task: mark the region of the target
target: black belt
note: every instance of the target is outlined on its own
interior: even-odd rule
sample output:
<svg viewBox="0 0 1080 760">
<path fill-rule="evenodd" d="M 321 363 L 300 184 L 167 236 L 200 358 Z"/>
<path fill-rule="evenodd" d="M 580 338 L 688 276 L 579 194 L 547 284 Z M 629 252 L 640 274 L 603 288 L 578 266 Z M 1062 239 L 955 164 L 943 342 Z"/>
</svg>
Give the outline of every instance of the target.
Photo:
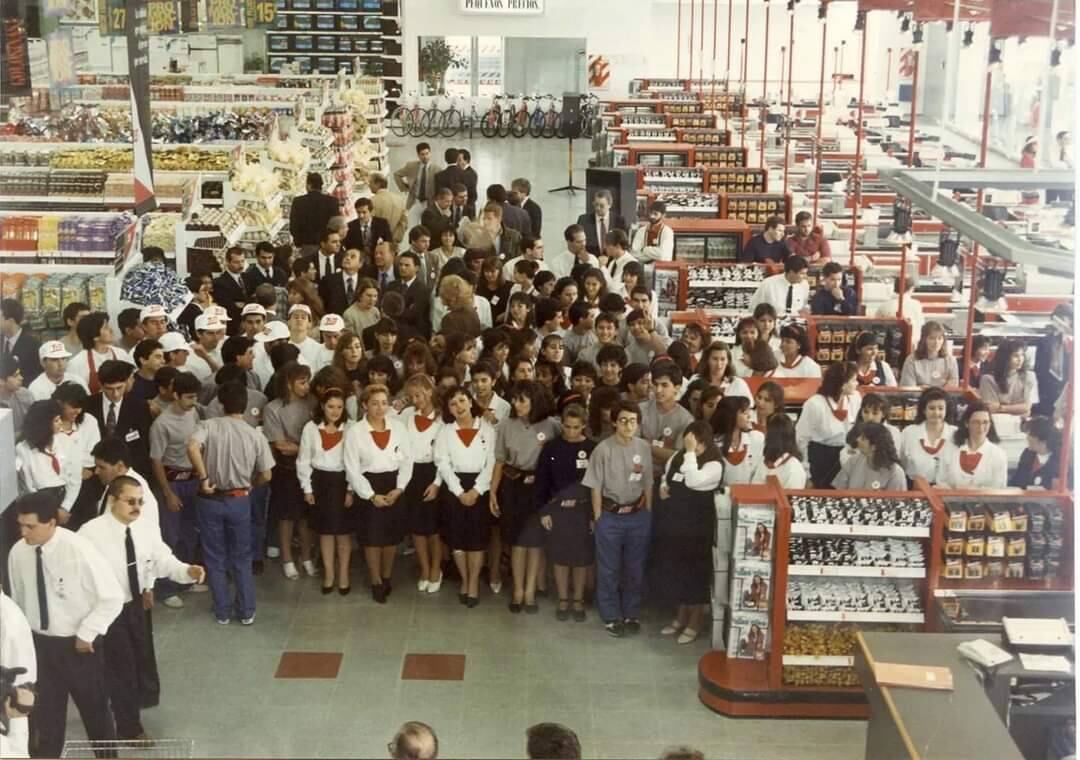
<svg viewBox="0 0 1080 760">
<path fill-rule="evenodd" d="M 621 515 L 636 513 L 645 507 L 645 498 L 644 493 L 636 502 L 624 504 L 620 504 L 611 499 L 603 498 L 601 506 L 603 511 Z"/>
</svg>

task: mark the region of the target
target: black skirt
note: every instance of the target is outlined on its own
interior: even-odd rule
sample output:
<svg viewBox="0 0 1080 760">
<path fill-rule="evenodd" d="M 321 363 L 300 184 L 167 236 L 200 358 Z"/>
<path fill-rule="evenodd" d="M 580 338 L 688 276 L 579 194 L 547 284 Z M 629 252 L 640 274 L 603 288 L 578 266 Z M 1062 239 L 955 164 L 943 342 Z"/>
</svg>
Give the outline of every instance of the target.
<svg viewBox="0 0 1080 760">
<path fill-rule="evenodd" d="M 556 565 L 575 567 L 591 566 L 594 561 L 594 539 L 589 527 L 592 511 L 590 490 L 577 483 L 557 494 L 540 512 L 552 518 L 552 529 L 546 532 L 540 524 L 540 513 L 532 517 L 526 530 L 532 530 L 532 522 L 546 538 L 546 547 L 549 560 Z"/>
<path fill-rule="evenodd" d="M 434 481 L 436 474 L 436 468 L 434 463 L 415 463 L 411 480 L 405 490 L 403 497 L 406 505 L 408 517 L 408 532 L 413 535 L 430 536 L 438 533 L 440 518 L 440 502 L 437 496 L 433 501 L 424 501 L 423 496 L 425 491 Z"/>
<path fill-rule="evenodd" d="M 336 472 L 314 469 L 312 475 L 312 486 L 315 499 L 315 508 L 312 514 L 313 527 L 319 535 L 351 535 L 356 529 L 357 504 L 347 509 L 344 504 L 347 487 L 347 477 L 345 472 Z"/>
<path fill-rule="evenodd" d="M 489 502 L 486 493 L 481 493 L 475 505 L 467 507 L 444 485 L 442 489 L 446 512 L 447 524 L 445 530 L 446 539 L 451 549 L 470 552 L 484 551 L 488 545 L 490 535 Z M 478 473 L 456 473 L 464 493 L 472 489 L 476 481 Z"/>
<path fill-rule="evenodd" d="M 358 532 L 359 541 L 362 546 L 394 546 L 400 543 L 406 536 L 408 512 L 402 495 L 392 506 L 378 508 L 369 500 L 361 500 L 358 516 L 359 523 Z M 396 488 L 397 470 L 383 473 L 363 473 L 377 495 L 385 495 Z"/>
<path fill-rule="evenodd" d="M 815 489 L 833 489 L 832 482 L 841 470 L 840 455 L 843 448 L 823 444 L 811 441 L 808 445 L 807 452 L 811 480 Z"/>
<path fill-rule="evenodd" d="M 653 594 L 663 603 L 678 605 L 709 604 L 714 569 L 712 551 L 716 527 L 714 493 L 710 491 L 695 491 L 678 482 L 669 481 L 670 493 L 669 498 L 655 500 L 653 512 Z"/>
<path fill-rule="evenodd" d="M 272 520 L 287 520 L 296 521 L 305 518 L 307 507 L 302 489 L 294 466 L 286 466 L 285 462 L 279 460 L 272 472 L 269 509 Z M 290 459 L 288 464 L 292 465 L 296 459 Z"/>
<path fill-rule="evenodd" d="M 515 480 L 507 477 L 505 471 L 499 487 L 498 500 L 500 509 L 499 526 L 501 538 L 504 545 L 517 546 L 539 547 L 544 545 L 544 537 L 536 532 L 540 524 L 534 518 L 536 511 L 535 494 L 536 482 L 525 483 L 527 476 L 523 474 Z"/>
</svg>

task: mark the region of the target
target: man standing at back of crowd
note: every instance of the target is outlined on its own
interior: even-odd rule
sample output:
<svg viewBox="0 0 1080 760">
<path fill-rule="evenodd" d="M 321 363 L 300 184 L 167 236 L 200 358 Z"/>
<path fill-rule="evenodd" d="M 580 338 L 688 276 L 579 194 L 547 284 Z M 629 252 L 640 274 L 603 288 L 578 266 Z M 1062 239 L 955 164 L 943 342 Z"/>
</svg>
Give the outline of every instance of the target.
<svg viewBox="0 0 1080 760">
<path fill-rule="evenodd" d="M 28 385 L 42 372 L 38 354 L 40 343 L 29 331 L 24 329 L 25 311 L 22 303 L 14 299 L 4 299 L 0 304 L 0 355 L 0 359 L 10 356 L 17 356 L 23 376 L 24 386 Z"/>
<path fill-rule="evenodd" d="M 443 169 L 441 164 L 432 159 L 430 145 L 426 142 L 419 142 L 416 147 L 416 160 L 407 162 L 393 174 L 396 186 L 400 192 L 407 193 L 405 205 L 410 227 L 418 224 L 423 211 L 434 197 L 435 191 L 435 175 Z"/>
<path fill-rule="evenodd" d="M 12 548 L 8 558 L 8 575 L 13 599 L 25 615 L 33 634 L 37 660 L 36 704 L 30 719 L 33 757 L 57 758 L 62 755 L 66 732 L 68 695 L 74 699 L 90 741 L 108 741 L 116 738 L 107 692 L 103 637 L 123 606 L 123 592 L 102 556 L 87 539 L 58 526 L 59 502 L 53 493 L 37 492 L 20 497 L 10 508 L 15 512 L 21 538 Z"/>
<path fill-rule="evenodd" d="M 355 203 L 356 218 L 348 223 L 348 231 L 342 244 L 344 250 L 356 249 L 362 252 L 361 265 L 370 259 L 378 242 L 383 241 L 390 241 L 392 237 L 390 226 L 386 219 L 374 215 L 374 206 L 371 198 L 358 198 Z"/>
<path fill-rule="evenodd" d="M 308 174 L 306 183 L 307 193 L 294 199 L 291 206 L 289 228 L 295 246 L 300 249 L 301 256 L 309 256 L 315 253 L 319 245 L 320 239 L 331 218 L 340 214 L 340 207 L 336 199 L 323 193 L 323 181 L 321 175 L 313 172 Z"/>
<path fill-rule="evenodd" d="M 597 256 L 601 255 L 608 233 L 615 229 L 620 229 L 625 233 L 628 229 L 625 219 L 620 215 L 614 214 L 612 210 L 613 202 L 613 197 L 610 191 L 603 189 L 596 192 L 593 199 L 593 211 L 579 216 L 577 223 L 584 231 L 586 235 L 586 246 L 589 252 Z"/>
<path fill-rule="evenodd" d="M 429 231 L 431 238 L 437 241 L 441 238 L 442 231 L 447 228 L 456 232 L 452 214 L 453 194 L 448 186 L 436 190 L 433 202 L 421 215 L 420 224 Z"/>
<path fill-rule="evenodd" d="M 785 237 L 785 225 L 782 217 L 774 215 L 769 217 L 762 232 L 752 237 L 740 257 L 740 261 L 747 263 L 782 263 L 790 254 Z"/>
<path fill-rule="evenodd" d="M 288 274 L 279 267 L 275 266 L 275 249 L 272 243 L 268 241 L 261 241 L 255 245 L 256 262 L 250 265 L 243 275 L 243 280 L 246 286 L 247 296 L 249 300 L 253 297 L 256 288 L 263 283 L 267 283 L 275 287 L 285 288 L 288 283 Z"/>
<path fill-rule="evenodd" d="M 400 243 L 404 237 L 405 233 L 408 228 L 408 215 L 406 211 L 404 197 L 400 194 L 389 190 L 386 177 L 378 173 L 372 173 L 367 180 L 372 193 L 371 199 L 373 216 L 385 220 L 390 228 L 394 243 Z"/>
<path fill-rule="evenodd" d="M 247 292 L 247 286 L 243 278 L 246 260 L 246 255 L 243 249 L 237 246 L 228 250 L 225 257 L 226 269 L 213 280 L 213 298 L 215 303 L 224 307 L 229 318 L 226 331 L 230 334 L 235 334 L 238 330 L 241 313 L 248 299 Z"/>
<path fill-rule="evenodd" d="M 253 578 L 250 492 L 253 487 L 269 482 L 274 459 L 266 439 L 243 420 L 248 398 L 247 389 L 238 382 L 223 385 L 217 394 L 226 416 L 200 422 L 186 449 L 199 484 L 197 513 L 209 584 L 213 598 L 213 611 L 218 624 L 227 625 L 235 615 L 244 626 L 255 622 L 255 591 Z M 236 586 L 235 602 L 229 591 L 229 572 Z"/>
<path fill-rule="evenodd" d="M 532 222 L 527 212 L 509 202 L 509 197 L 505 187 L 500 184 L 492 184 L 487 187 L 486 194 L 488 203 L 498 203 L 502 209 L 502 227 L 514 230 L 522 236 L 531 235 Z"/>
<path fill-rule="evenodd" d="M 792 255 L 802 256 L 809 264 L 820 264 L 831 258 L 830 246 L 820 227 L 814 227 L 812 213 L 804 211 L 800 211 L 795 218 L 796 229 L 794 234 L 786 240 L 787 247 Z"/>
<path fill-rule="evenodd" d="M 631 250 L 634 257 L 643 264 L 659 261 L 672 261 L 674 254 L 674 230 L 665 222 L 666 204 L 661 201 L 655 201 L 649 206 L 648 221 L 640 224 L 634 229 L 631 244 Z"/>
<path fill-rule="evenodd" d="M 531 184 L 527 178 L 517 178 L 512 180 L 509 195 L 509 200 L 511 204 L 524 210 L 529 216 L 531 223 L 531 232 L 526 234 L 536 238 L 541 237 L 542 223 L 542 208 L 531 197 Z"/>
</svg>

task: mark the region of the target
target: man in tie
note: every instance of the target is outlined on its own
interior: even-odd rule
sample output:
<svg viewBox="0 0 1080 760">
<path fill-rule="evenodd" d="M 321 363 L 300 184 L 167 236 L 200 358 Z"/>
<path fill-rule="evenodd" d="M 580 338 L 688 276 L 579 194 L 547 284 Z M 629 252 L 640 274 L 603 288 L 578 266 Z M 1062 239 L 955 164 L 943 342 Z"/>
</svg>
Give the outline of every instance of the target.
<svg viewBox="0 0 1080 760">
<path fill-rule="evenodd" d="M 408 162 L 395 172 L 393 176 L 399 192 L 407 192 L 406 207 L 409 218 L 409 227 L 418 223 L 422 212 L 435 194 L 435 175 L 443 169 L 442 165 L 432 159 L 430 144 L 421 141 L 416 147 L 417 160 Z"/>
<path fill-rule="evenodd" d="M 454 224 L 452 208 L 453 204 L 453 192 L 448 188 L 442 188 L 436 191 L 433 203 L 422 213 L 420 225 L 427 229 L 432 239 L 437 241 L 441 239 L 443 229 L 450 229 L 456 231 L 456 225 Z"/>
<path fill-rule="evenodd" d="M 307 258 L 316 266 L 316 283 L 320 283 L 323 278 L 328 277 L 340 270 L 342 253 L 341 248 L 341 237 L 337 232 L 327 228 L 321 235 L 318 252 Z"/>
<path fill-rule="evenodd" d="M 394 242 L 399 244 L 404 237 L 408 223 L 408 215 L 405 208 L 405 199 L 401 194 L 388 189 L 387 177 L 378 173 L 371 173 L 368 178 L 368 184 L 371 191 L 372 212 L 374 217 L 383 219 L 387 222 Z"/>
<path fill-rule="evenodd" d="M 275 251 L 273 244 L 268 241 L 260 241 L 255 248 L 256 261 L 244 273 L 243 278 L 246 288 L 247 298 L 250 302 L 256 288 L 263 283 L 268 283 L 276 287 L 286 288 L 288 281 L 288 275 L 284 270 L 274 265 Z"/>
<path fill-rule="evenodd" d="M 634 259 L 628 252 L 629 242 L 626 232 L 621 229 L 613 229 L 607 233 L 604 243 L 604 255 L 599 257 L 599 261 L 608 281 L 608 291 L 617 292 L 622 284 L 622 274 L 624 267 Z"/>
<path fill-rule="evenodd" d="M 809 315 L 809 286 L 807 282 L 808 261 L 800 255 L 791 255 L 784 261 L 784 272 L 767 278 L 760 284 L 751 299 L 748 309 L 753 310 L 759 303 L 770 303 L 780 316 Z"/>
<path fill-rule="evenodd" d="M 243 278 L 246 261 L 246 255 L 244 249 L 238 246 L 228 249 L 225 259 L 226 270 L 213 280 L 212 292 L 214 303 L 225 307 L 229 320 L 227 324 L 227 332 L 230 336 L 239 330 L 240 314 L 247 300 L 247 285 Z"/>
<path fill-rule="evenodd" d="M 374 206 L 371 198 L 364 197 L 356 199 L 355 206 L 357 218 L 348 223 L 348 231 L 341 246 L 346 250 L 356 249 L 362 252 L 362 264 L 370 258 L 374 251 L 375 246 L 379 240 L 390 240 L 392 234 L 387 220 L 379 217 L 374 217 Z"/>
<path fill-rule="evenodd" d="M 359 282 L 359 272 L 361 265 L 361 252 L 356 249 L 347 249 L 342 257 L 341 262 L 341 270 L 328 278 L 323 278 L 319 284 L 319 294 L 323 302 L 326 313 L 342 315 L 353 302 Z"/>
<path fill-rule="evenodd" d="M 102 390 L 88 398 L 86 411 L 96 418 L 103 438 L 116 437 L 126 444 L 131 453 L 128 464 L 146 478 L 152 475 L 149 458 L 149 426 L 152 418 L 147 402 L 132 395 L 129 390 L 129 380 L 133 370 L 131 365 L 123 361 L 111 360 L 102 364 L 99 374 Z"/>
<path fill-rule="evenodd" d="M 54 494 L 42 491 L 21 496 L 9 509 L 14 510 L 21 539 L 11 548 L 7 566 L 12 598 L 23 612 L 32 629 L 37 661 L 37 696 L 30 722 L 33 757 L 61 757 L 66 733 L 68 695 L 74 699 L 90 741 L 114 741 L 116 734 L 108 699 L 103 637 L 124 606 L 124 594 L 105 560 L 89 540 L 58 525 L 59 502 Z"/>
<path fill-rule="evenodd" d="M 10 356 L 17 357 L 23 374 L 24 386 L 29 386 L 42 370 L 38 356 L 40 342 L 23 327 L 25 312 L 22 302 L 12 299 L 4 299 L 0 304 L 0 359 Z"/>
<path fill-rule="evenodd" d="M 452 197 L 451 214 L 451 218 L 455 231 L 461 227 L 462 223 L 472 219 L 475 215 L 475 210 L 470 204 L 467 187 L 463 183 L 458 183 L 451 186 Z M 460 244 L 460 235 L 458 241 Z"/>
<path fill-rule="evenodd" d="M 615 229 L 629 231 L 623 216 L 612 213 L 613 197 L 610 191 L 603 189 L 596 192 L 593 199 L 593 212 L 579 216 L 577 223 L 586 233 L 586 248 L 590 253 L 599 256 L 605 243 L 607 233 Z"/>
<path fill-rule="evenodd" d="M 152 650 L 152 630 L 145 622 L 154 602 L 153 587 L 157 578 L 167 578 L 176 583 L 203 583 L 206 571 L 200 566 L 187 564 L 177 559 L 162 539 L 159 531 L 140 516 L 148 509 L 156 508 L 156 503 L 147 505 L 148 490 L 136 479 L 122 474 L 111 481 L 106 494 L 106 512 L 82 526 L 78 535 L 87 538 L 101 554 L 123 594 L 123 607 L 105 634 L 105 672 L 109 697 L 116 723 L 116 735 L 119 740 L 151 741 L 140 721 L 140 651 Z"/>
<path fill-rule="evenodd" d="M 512 181 L 508 199 L 512 205 L 522 208 L 528 215 L 531 221 L 531 236 L 535 238 L 541 238 L 542 222 L 542 208 L 531 197 L 531 182 L 525 178 L 517 178 Z"/>
<path fill-rule="evenodd" d="M 379 288 L 380 294 L 385 293 L 389 284 L 397 279 L 394 269 L 395 255 L 392 244 L 388 242 L 383 242 L 376 246 L 372 263 L 362 268 L 359 276 L 369 278 L 375 281 Z"/>
</svg>

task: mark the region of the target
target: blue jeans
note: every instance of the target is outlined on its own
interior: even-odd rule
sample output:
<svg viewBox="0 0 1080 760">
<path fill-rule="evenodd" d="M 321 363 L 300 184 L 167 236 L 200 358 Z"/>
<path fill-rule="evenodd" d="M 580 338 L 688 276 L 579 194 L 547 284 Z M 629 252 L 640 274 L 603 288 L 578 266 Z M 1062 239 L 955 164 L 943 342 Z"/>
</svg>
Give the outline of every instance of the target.
<svg viewBox="0 0 1080 760">
<path fill-rule="evenodd" d="M 172 491 L 182 503 L 182 510 L 174 513 L 168 509 L 163 495 L 155 494 L 159 502 L 159 515 L 162 538 L 173 551 L 176 557 L 185 563 L 195 563 L 198 544 L 196 495 L 198 490 L 198 480 L 193 478 L 188 480 L 172 481 L 168 484 Z M 159 578 L 155 585 L 156 596 L 160 599 L 171 597 L 189 588 L 191 584 L 179 584 L 167 578 Z"/>
<path fill-rule="evenodd" d="M 267 537 L 267 516 L 269 489 L 269 484 L 264 484 L 252 489 L 250 496 L 251 504 L 251 547 L 253 560 L 262 560 L 265 556 Z"/>
<path fill-rule="evenodd" d="M 214 613 L 219 620 L 232 618 L 234 609 L 242 619 L 255 614 L 255 590 L 252 570 L 251 547 L 251 509 L 249 496 L 212 498 L 200 495 L 198 499 L 198 519 L 209 586 L 212 594 Z M 234 606 L 229 592 L 228 575 L 230 570 L 236 587 L 236 602 Z"/>
<path fill-rule="evenodd" d="M 651 533 L 651 512 L 643 509 L 635 513 L 620 515 L 604 511 L 594 529 L 596 549 L 597 573 L 596 597 L 599 614 L 605 623 L 621 620 L 625 618 L 639 619 L 643 592 L 643 580 Z"/>
</svg>

